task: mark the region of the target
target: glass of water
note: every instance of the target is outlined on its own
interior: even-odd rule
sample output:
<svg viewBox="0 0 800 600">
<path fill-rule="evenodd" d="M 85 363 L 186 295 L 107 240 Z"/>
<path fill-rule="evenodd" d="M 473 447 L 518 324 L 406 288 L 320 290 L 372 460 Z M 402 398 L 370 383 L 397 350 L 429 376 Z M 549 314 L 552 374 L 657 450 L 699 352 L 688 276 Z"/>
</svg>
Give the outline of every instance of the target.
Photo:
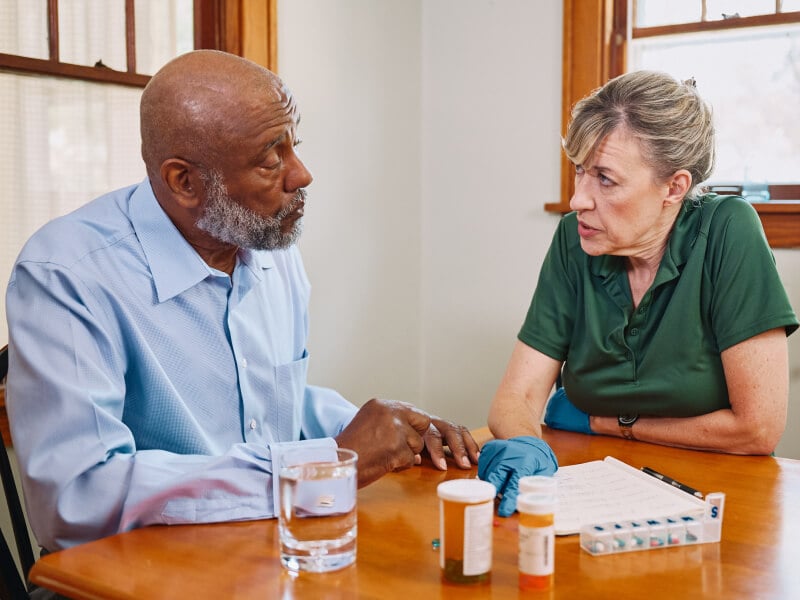
<svg viewBox="0 0 800 600">
<path fill-rule="evenodd" d="M 291 571 L 327 572 L 337 570 L 353 564 L 356 558 L 357 512 L 356 498 L 357 488 L 357 453 L 347 449 L 315 449 L 313 459 L 309 455 L 309 450 L 298 449 L 282 453 L 281 460 L 279 488 L 280 499 L 279 530 L 281 561 L 284 567 Z"/>
</svg>

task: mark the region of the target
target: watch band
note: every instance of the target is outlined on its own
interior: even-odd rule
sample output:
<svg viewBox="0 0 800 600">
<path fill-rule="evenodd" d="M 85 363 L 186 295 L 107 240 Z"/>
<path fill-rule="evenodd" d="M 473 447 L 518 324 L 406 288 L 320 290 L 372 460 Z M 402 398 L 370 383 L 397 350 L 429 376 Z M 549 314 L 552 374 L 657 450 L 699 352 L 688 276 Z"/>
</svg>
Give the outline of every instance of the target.
<svg viewBox="0 0 800 600">
<path fill-rule="evenodd" d="M 618 423 L 622 437 L 629 440 L 634 440 L 636 439 L 633 433 L 633 426 L 638 419 L 640 415 L 620 415 L 618 418 Z"/>
</svg>

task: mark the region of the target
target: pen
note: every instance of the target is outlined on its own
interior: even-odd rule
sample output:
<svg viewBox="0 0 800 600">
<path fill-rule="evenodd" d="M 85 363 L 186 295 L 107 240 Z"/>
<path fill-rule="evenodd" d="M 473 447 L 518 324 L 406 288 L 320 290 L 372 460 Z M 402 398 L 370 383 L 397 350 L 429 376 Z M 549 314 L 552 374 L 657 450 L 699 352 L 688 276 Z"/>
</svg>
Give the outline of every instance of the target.
<svg viewBox="0 0 800 600">
<path fill-rule="evenodd" d="M 652 476 L 681 490 L 682 491 L 692 495 L 702 500 L 704 495 L 699 491 L 693 488 L 645 466 L 641 470 L 647 474 Z"/>
</svg>

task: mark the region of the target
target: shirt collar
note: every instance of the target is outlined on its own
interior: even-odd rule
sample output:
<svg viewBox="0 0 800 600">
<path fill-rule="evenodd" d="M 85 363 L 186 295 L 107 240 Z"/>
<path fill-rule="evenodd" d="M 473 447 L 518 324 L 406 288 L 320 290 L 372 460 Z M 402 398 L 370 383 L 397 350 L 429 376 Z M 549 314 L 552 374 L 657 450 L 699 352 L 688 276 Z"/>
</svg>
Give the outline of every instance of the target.
<svg viewBox="0 0 800 600">
<path fill-rule="evenodd" d="M 655 286 L 678 277 L 690 254 L 698 235 L 701 207 L 693 203 L 686 202 L 679 212 L 672 230 L 653 285 Z M 588 257 L 590 271 L 593 275 L 606 279 L 617 273 L 625 273 L 625 263 L 623 257 L 610 255 L 603 255 L 594 257 Z"/>
<path fill-rule="evenodd" d="M 221 272 L 210 267 L 187 241 L 164 211 L 155 197 L 149 180 L 145 179 L 133 193 L 130 203 L 130 219 L 142 247 L 152 274 L 159 302 L 164 302 L 191 288 L 210 276 L 220 276 Z M 239 249 L 238 260 L 249 269 L 257 279 L 261 280 L 261 271 L 274 267 L 274 260 L 270 252 L 255 251 Z"/>
</svg>

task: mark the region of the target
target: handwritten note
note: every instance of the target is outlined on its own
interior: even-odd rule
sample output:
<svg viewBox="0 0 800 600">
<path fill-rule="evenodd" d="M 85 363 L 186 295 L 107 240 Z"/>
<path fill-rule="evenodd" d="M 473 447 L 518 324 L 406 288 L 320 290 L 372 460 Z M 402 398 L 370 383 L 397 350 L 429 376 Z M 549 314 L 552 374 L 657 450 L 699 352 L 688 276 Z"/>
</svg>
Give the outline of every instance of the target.
<svg viewBox="0 0 800 600">
<path fill-rule="evenodd" d="M 701 512 L 706 504 L 702 501 L 610 456 L 600 460 L 560 467 L 554 476 L 558 481 L 558 504 L 555 516 L 555 534 L 566 535 L 578 533 L 582 525 L 662 517 L 671 515 Z"/>
</svg>

